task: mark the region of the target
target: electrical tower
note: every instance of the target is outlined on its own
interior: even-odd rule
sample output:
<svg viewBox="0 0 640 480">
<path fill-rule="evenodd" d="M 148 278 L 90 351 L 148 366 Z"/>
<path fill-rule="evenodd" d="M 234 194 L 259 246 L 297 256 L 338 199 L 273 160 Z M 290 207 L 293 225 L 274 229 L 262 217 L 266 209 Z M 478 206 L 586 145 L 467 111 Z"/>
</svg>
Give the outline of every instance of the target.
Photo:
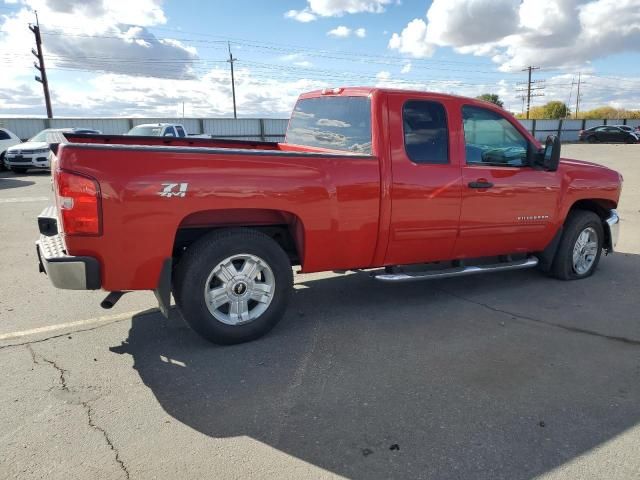
<svg viewBox="0 0 640 480">
<path fill-rule="evenodd" d="M 230 42 L 228 42 L 229 60 L 226 61 L 230 63 L 231 76 L 232 90 L 233 105 L 234 119 L 237 119 L 236 104 L 235 90 L 234 67 L 234 62 L 238 59 L 233 57 L 230 47 Z"/>
<path fill-rule="evenodd" d="M 36 25 L 29 25 L 29 29 L 34 33 L 35 37 L 37 50 L 32 49 L 31 52 L 38 59 L 38 63 L 34 62 L 34 66 L 41 74 L 35 76 L 35 80 L 39 82 L 43 85 L 44 94 L 47 113 L 47 118 L 52 119 L 52 110 L 48 82 L 42 50 L 42 44 L 37 11 L 35 12 L 36 20 Z"/>
<path fill-rule="evenodd" d="M 581 98 L 580 90 L 581 82 L 581 72 L 579 72 L 578 76 L 577 89 L 576 100 L 575 119 L 577 119 L 578 118 L 579 106 Z"/>
<path fill-rule="evenodd" d="M 540 67 L 529 66 L 521 71 L 528 71 L 528 82 L 518 82 L 518 85 L 526 85 L 526 88 L 523 87 L 516 90 L 516 92 L 522 93 L 516 97 L 518 98 L 526 99 L 526 119 L 529 119 L 531 102 L 531 97 L 544 96 L 542 91 L 545 87 L 544 80 L 532 80 L 532 71 L 540 69 Z"/>
</svg>

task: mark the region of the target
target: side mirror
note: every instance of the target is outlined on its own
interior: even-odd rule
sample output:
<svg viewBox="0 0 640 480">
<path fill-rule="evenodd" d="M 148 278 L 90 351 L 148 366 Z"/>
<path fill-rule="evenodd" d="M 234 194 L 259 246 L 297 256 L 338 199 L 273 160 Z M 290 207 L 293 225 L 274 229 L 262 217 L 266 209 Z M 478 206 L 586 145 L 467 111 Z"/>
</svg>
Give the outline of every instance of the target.
<svg viewBox="0 0 640 480">
<path fill-rule="evenodd" d="M 544 170 L 549 171 L 557 171 L 560 159 L 561 145 L 560 139 L 555 135 L 549 135 L 546 140 L 544 149 L 542 153 L 541 164 Z"/>
</svg>

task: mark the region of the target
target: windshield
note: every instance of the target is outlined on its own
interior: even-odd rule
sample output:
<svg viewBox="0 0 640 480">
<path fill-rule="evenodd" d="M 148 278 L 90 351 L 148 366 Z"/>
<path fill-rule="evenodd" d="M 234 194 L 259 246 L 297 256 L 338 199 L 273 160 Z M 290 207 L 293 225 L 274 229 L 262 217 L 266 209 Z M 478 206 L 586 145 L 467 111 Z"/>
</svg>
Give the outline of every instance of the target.
<svg viewBox="0 0 640 480">
<path fill-rule="evenodd" d="M 44 130 L 27 140 L 30 142 L 46 142 L 47 140 L 47 134 L 50 133 L 50 130 Z"/>
<path fill-rule="evenodd" d="M 127 135 L 146 136 L 161 136 L 162 126 L 138 126 L 133 128 L 129 131 Z"/>
<path fill-rule="evenodd" d="M 364 154 L 371 154 L 371 116 L 370 101 L 368 97 L 319 97 L 299 100 L 294 109 L 286 135 L 286 143 L 345 151 Z"/>
</svg>

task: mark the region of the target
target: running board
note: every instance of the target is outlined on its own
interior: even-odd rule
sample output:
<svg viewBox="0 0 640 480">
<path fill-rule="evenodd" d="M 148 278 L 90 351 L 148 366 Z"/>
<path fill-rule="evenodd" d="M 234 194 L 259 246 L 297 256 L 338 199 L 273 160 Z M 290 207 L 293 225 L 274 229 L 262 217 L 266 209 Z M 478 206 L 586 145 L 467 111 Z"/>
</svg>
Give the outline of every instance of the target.
<svg viewBox="0 0 640 480">
<path fill-rule="evenodd" d="M 523 260 L 494 264 L 474 266 L 455 267 L 447 269 L 424 272 L 410 272 L 386 273 L 374 275 L 374 278 L 381 281 L 393 283 L 396 282 L 407 282 L 431 279 L 437 279 L 485 273 L 524 269 L 528 268 L 532 268 L 538 265 L 538 258 L 533 255 Z"/>
</svg>

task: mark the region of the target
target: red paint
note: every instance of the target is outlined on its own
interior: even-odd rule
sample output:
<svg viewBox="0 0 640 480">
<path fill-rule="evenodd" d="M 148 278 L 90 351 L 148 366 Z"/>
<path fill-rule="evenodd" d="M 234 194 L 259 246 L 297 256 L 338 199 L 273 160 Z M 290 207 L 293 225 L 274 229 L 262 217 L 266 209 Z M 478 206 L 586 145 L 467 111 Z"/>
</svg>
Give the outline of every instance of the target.
<svg viewBox="0 0 640 480">
<path fill-rule="evenodd" d="M 171 255 L 178 228 L 235 225 L 288 225 L 296 241 L 304 272 L 411 263 L 542 250 L 556 233 L 572 204 L 581 199 L 594 199 L 610 209 L 616 206 L 620 195 L 620 177 L 615 171 L 585 162 L 563 161 L 556 173 L 523 168 L 466 165 L 461 105 L 477 105 L 503 114 L 538 149 L 539 143 L 507 112 L 481 101 L 439 94 L 365 88 L 346 88 L 337 95 L 349 96 L 370 95 L 372 108 L 372 157 L 294 155 L 306 152 L 337 153 L 332 151 L 291 145 L 184 138 L 140 138 L 123 136 L 84 138 L 69 136 L 70 143 L 61 145 L 53 168 L 58 179 L 60 168 L 97 179 L 101 195 L 101 236 L 64 235 L 69 254 L 94 256 L 101 262 L 104 290 L 155 289 L 163 261 Z M 446 108 L 449 131 L 449 165 L 412 164 L 404 151 L 402 105 L 408 99 L 427 99 L 441 102 Z M 185 197 L 163 197 L 159 195 L 166 183 L 189 183 Z M 467 183 L 484 180 L 495 184 L 491 189 L 469 189 Z M 237 149 L 268 150 L 270 155 L 242 155 Z M 548 215 L 543 221 L 518 221 L 519 216 Z M 205 153 L 196 147 L 230 149 L 228 153 Z M 103 149 L 102 144 L 125 146 L 123 150 Z M 302 98 L 322 96 L 320 91 L 303 94 Z M 146 145 L 147 149 L 125 148 L 129 145 Z M 163 146 L 189 147 L 178 151 Z"/>
</svg>

